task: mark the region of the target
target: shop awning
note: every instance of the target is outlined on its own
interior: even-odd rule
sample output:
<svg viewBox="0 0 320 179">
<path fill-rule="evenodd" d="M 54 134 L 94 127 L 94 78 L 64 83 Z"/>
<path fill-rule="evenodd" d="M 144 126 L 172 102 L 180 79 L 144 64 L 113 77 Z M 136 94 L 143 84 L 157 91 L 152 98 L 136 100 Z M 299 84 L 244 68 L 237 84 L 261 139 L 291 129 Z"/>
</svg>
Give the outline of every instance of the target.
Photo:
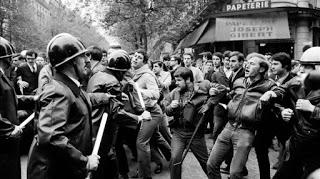
<svg viewBox="0 0 320 179">
<path fill-rule="evenodd" d="M 290 36 L 287 13 L 285 12 L 277 12 L 264 15 L 260 15 L 248 17 L 222 18 L 216 18 L 215 41 L 225 41 L 248 40 L 257 40 L 280 39 L 289 39 Z"/>
<path fill-rule="evenodd" d="M 234 17 L 216 18 L 215 20 L 207 21 L 194 31 L 181 40 L 176 50 L 181 49 L 199 44 L 210 43 L 222 41 L 254 40 L 261 40 L 290 39 L 290 34 L 287 13 L 285 12 L 275 12 L 265 15 L 261 14 L 253 16 L 252 15 L 248 16 Z"/>
<path fill-rule="evenodd" d="M 210 22 L 207 29 L 203 34 L 202 36 L 197 43 L 197 44 L 212 43 L 216 41 L 215 38 L 215 27 L 216 29 L 215 22 L 213 21 L 211 22 Z"/>
<path fill-rule="evenodd" d="M 200 26 L 192 32 L 188 34 L 185 38 L 181 40 L 177 48 L 178 49 L 189 47 L 195 45 L 199 40 L 206 28 L 209 22 L 209 20 L 206 21 Z"/>
</svg>

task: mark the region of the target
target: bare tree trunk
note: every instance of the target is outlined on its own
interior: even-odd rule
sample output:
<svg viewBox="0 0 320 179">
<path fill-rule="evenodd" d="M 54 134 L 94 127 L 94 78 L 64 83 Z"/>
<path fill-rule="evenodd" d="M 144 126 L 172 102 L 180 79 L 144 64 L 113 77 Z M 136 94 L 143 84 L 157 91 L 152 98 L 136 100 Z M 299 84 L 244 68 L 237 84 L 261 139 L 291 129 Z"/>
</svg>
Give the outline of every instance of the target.
<svg viewBox="0 0 320 179">
<path fill-rule="evenodd" d="M 4 19 L 1 18 L 0 21 L 0 36 L 2 36 L 3 38 L 4 34 L 4 29 L 3 25 L 4 23 Z"/>
<path fill-rule="evenodd" d="M 147 45 L 148 41 L 147 38 L 146 23 L 146 16 L 145 18 L 146 14 L 144 12 L 143 14 L 141 26 L 141 30 L 142 40 L 143 49 L 147 52 L 148 48 Z"/>
</svg>

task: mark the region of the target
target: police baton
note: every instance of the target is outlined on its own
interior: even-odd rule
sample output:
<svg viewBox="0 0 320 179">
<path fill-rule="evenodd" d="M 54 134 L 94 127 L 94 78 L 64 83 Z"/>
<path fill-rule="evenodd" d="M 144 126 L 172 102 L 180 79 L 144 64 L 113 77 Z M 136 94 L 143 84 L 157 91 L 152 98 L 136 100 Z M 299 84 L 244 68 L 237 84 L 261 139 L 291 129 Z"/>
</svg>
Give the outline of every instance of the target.
<svg viewBox="0 0 320 179">
<path fill-rule="evenodd" d="M 98 155 L 98 153 L 100 145 L 104 131 L 106 124 L 108 116 L 107 112 L 106 114 L 105 112 L 102 117 L 102 118 L 99 128 L 96 139 L 92 153 L 92 154 L 97 155 Z M 86 179 L 91 179 L 92 177 L 92 171 L 89 171 L 87 176 Z"/>
<path fill-rule="evenodd" d="M 34 119 L 35 115 L 35 113 L 32 113 L 27 119 L 22 122 L 19 126 L 21 129 L 25 127 L 28 123 Z"/>
<path fill-rule="evenodd" d="M 199 129 L 199 128 L 201 125 L 204 119 L 205 115 L 206 114 L 203 114 L 198 123 L 197 124 L 197 125 L 190 139 L 186 149 L 183 154 L 182 157 L 181 161 L 172 165 L 175 165 L 173 166 L 182 165 L 183 162 L 185 158 L 186 157 L 191 145 L 194 138 Z"/>
<path fill-rule="evenodd" d="M 140 102 L 143 109 L 145 110 L 145 104 L 143 99 L 142 94 L 139 87 L 137 83 L 135 81 L 134 86 L 136 88 L 139 99 Z"/>
</svg>

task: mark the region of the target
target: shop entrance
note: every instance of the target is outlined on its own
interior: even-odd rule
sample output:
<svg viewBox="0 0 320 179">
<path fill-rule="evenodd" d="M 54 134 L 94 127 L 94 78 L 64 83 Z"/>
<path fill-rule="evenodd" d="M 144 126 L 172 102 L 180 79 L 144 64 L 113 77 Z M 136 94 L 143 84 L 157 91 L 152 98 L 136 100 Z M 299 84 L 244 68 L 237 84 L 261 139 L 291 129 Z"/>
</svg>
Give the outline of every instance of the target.
<svg viewBox="0 0 320 179">
<path fill-rule="evenodd" d="M 222 52 L 222 53 L 227 50 L 233 51 L 237 51 L 242 52 L 243 50 L 243 41 L 232 41 L 228 42 L 216 42 L 215 45 L 215 51 Z"/>
<path fill-rule="evenodd" d="M 288 53 L 291 57 L 292 59 L 294 56 L 294 43 L 292 42 L 270 42 L 272 43 L 268 42 L 266 43 L 264 42 L 260 42 L 257 44 L 259 48 L 258 47 L 259 53 L 264 54 L 269 53 L 274 54 L 279 52 L 283 52 Z"/>
</svg>

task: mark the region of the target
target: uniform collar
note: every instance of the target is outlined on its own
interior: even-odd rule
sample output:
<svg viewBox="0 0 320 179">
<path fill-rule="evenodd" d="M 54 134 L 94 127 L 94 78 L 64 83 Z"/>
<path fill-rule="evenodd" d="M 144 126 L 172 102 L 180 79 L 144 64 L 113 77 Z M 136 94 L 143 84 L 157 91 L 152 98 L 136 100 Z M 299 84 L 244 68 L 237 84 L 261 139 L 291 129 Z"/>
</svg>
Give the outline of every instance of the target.
<svg viewBox="0 0 320 179">
<path fill-rule="evenodd" d="M 66 85 L 71 89 L 74 94 L 74 95 L 78 97 L 80 93 L 80 82 L 77 80 L 73 79 L 70 77 L 60 72 L 56 72 L 55 76 L 54 74 L 54 79 L 58 81 L 60 81 Z"/>
</svg>

